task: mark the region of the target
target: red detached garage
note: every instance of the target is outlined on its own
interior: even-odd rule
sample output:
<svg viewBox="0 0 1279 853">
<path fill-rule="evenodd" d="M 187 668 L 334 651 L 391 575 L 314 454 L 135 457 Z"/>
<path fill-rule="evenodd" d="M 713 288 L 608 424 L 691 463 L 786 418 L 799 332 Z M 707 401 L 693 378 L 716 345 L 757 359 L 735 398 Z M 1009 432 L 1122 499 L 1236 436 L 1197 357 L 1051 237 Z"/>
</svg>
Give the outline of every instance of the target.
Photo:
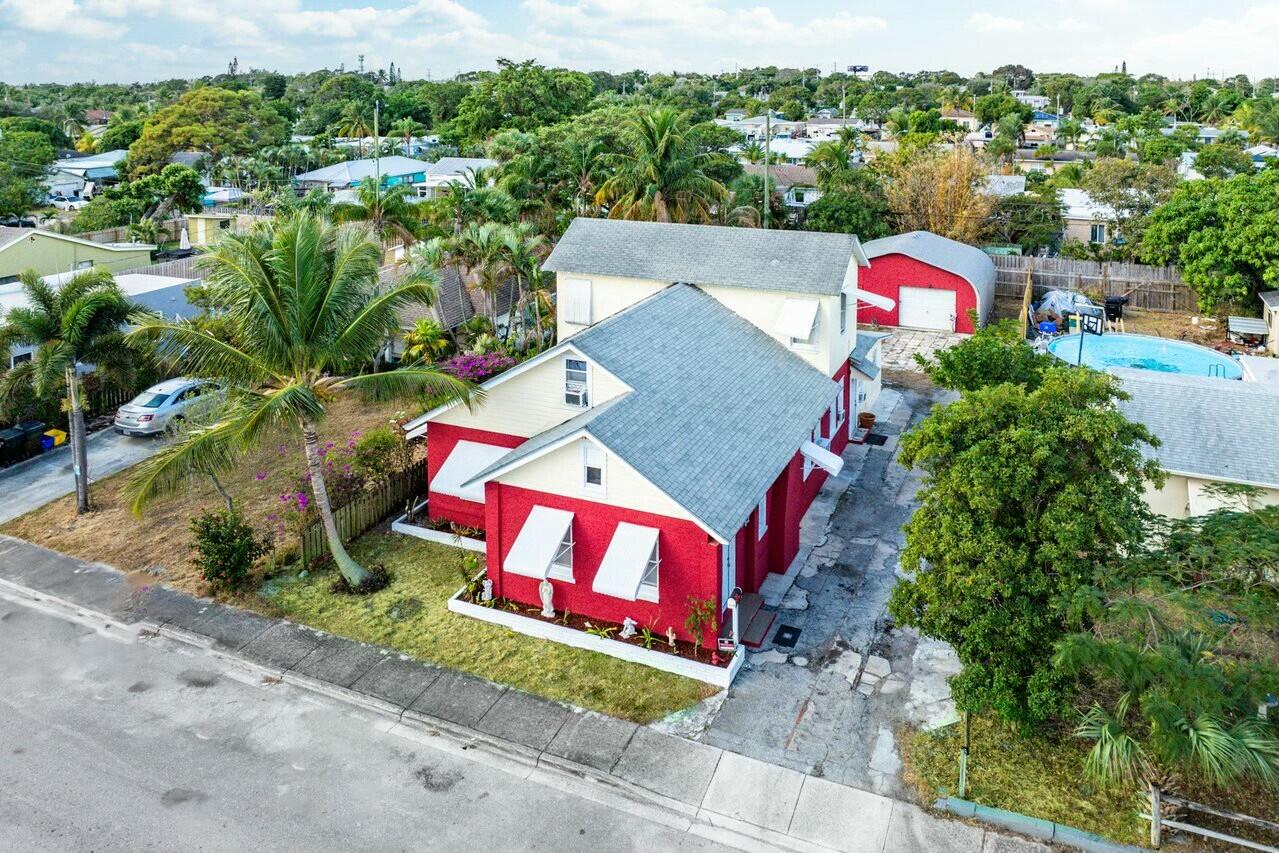
<svg viewBox="0 0 1279 853">
<path fill-rule="evenodd" d="M 985 324 L 994 306 L 996 271 L 992 259 L 979 249 L 923 230 L 870 241 L 862 245 L 870 267 L 858 270 L 858 288 L 893 299 L 895 306 L 892 311 L 860 304 L 858 308 L 859 322 L 901 327 L 970 333 L 975 331 L 969 312 L 975 311 L 979 325 Z"/>
</svg>

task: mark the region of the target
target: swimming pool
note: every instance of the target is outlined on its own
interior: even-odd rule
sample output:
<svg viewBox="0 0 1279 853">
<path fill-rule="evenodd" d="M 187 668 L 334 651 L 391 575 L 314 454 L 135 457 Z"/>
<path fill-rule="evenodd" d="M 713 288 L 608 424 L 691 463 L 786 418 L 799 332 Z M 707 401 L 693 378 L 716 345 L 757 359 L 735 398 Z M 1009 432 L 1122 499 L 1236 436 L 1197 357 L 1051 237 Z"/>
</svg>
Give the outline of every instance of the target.
<svg viewBox="0 0 1279 853">
<path fill-rule="evenodd" d="M 1197 344 L 1150 336 L 1131 334 L 1106 334 L 1100 336 L 1086 335 L 1082 345 L 1082 364 L 1101 371 L 1114 367 L 1138 368 L 1157 371 L 1234 379 L 1242 379 L 1242 368 L 1234 359 Z M 1057 338 L 1049 344 L 1048 351 L 1068 363 L 1076 364 L 1080 351 L 1080 335 L 1076 333 Z"/>
</svg>

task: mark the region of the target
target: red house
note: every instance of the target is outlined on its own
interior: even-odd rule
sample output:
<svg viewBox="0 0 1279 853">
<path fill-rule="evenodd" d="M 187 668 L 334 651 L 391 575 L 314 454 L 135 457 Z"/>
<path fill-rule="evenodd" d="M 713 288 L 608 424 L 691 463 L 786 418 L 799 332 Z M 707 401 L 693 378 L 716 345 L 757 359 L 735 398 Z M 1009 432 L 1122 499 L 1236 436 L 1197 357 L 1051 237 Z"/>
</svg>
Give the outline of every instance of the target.
<svg viewBox="0 0 1279 853">
<path fill-rule="evenodd" d="M 713 602 L 726 633 L 732 633 L 728 602 L 735 588 L 750 597 L 771 573 L 784 573 L 799 550 L 799 522 L 826 478 L 840 470 L 859 401 L 868 408 L 877 389 L 876 335 L 858 345 L 856 281 L 864 262 L 856 236 L 581 219 L 573 223 L 543 267 L 557 273 L 558 345 L 486 383 L 481 404 L 439 407 L 405 426 L 409 435 L 428 437 L 429 517 L 484 530 L 487 573 L 496 597 L 537 606 L 548 582 L 554 609 L 616 624 L 629 618 L 657 634 L 692 639 L 684 625 L 690 597 Z M 698 640 L 714 645 L 713 632 Z"/>
<path fill-rule="evenodd" d="M 897 303 L 890 309 L 868 306 L 860 313 L 859 322 L 972 334 L 975 330 L 970 312 L 976 312 L 978 325 L 985 325 L 994 306 L 996 271 L 990 256 L 979 249 L 922 230 L 866 242 L 862 247 L 870 265 L 859 273 L 859 288 L 890 299 Z"/>
</svg>

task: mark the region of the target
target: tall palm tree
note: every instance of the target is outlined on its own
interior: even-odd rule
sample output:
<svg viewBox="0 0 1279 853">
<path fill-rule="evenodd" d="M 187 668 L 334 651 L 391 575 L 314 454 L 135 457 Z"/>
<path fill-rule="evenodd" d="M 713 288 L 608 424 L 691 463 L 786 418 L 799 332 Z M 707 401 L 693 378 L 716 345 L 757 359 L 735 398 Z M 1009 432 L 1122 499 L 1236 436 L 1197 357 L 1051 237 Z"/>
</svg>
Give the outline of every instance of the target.
<svg viewBox="0 0 1279 853">
<path fill-rule="evenodd" d="M 356 189 L 356 200 L 352 202 L 340 202 L 332 205 L 331 212 L 334 219 L 340 222 L 361 221 L 369 223 L 375 233 L 382 238 L 397 236 L 407 247 L 415 241 L 420 224 L 420 212 L 417 204 L 409 200 L 407 186 L 380 187 L 373 178 L 365 178 Z"/>
<path fill-rule="evenodd" d="M 597 204 L 609 206 L 609 218 L 670 222 L 705 222 L 712 219 L 715 208 L 727 200 L 727 189 L 703 170 L 712 163 L 712 154 L 699 150 L 689 135 L 687 123 L 679 113 L 669 108 L 656 108 L 631 120 L 623 133 L 623 150 L 609 158 L 616 172 L 600 186 L 596 196 Z"/>
<path fill-rule="evenodd" d="M 403 144 L 403 152 L 405 156 L 409 156 L 409 147 L 415 137 L 424 136 L 428 131 L 427 127 L 411 117 L 405 117 L 393 123 L 388 132 L 389 136 L 402 140 Z"/>
<path fill-rule="evenodd" d="M 468 169 L 462 179 L 447 184 L 443 194 L 431 205 L 441 219 L 451 224 L 454 237 L 460 237 L 466 223 L 499 222 L 504 223 L 514 222 L 518 215 L 518 205 L 512 197 L 499 187 L 489 185 L 486 170 Z"/>
<path fill-rule="evenodd" d="M 7 353 L 13 344 L 35 347 L 31 360 L 17 364 L 0 378 L 0 405 L 17 399 L 26 390 L 32 390 L 38 399 L 65 394 L 69 404 L 69 427 L 78 475 L 76 482 L 78 514 L 89 510 L 88 473 L 82 381 L 76 368 L 90 363 L 104 383 L 123 389 L 133 387 L 140 356 L 125 346 L 121 325 L 140 317 L 140 313 L 117 286 L 109 272 L 97 267 L 78 274 L 56 289 L 30 269 L 19 277 L 27 305 L 10 309 L 0 330 L 0 350 Z"/>
<path fill-rule="evenodd" d="M 595 215 L 597 209 L 594 202 L 600 170 L 604 153 L 604 146 L 598 139 L 589 140 L 572 140 L 566 143 L 563 154 L 563 162 L 567 172 L 568 188 L 573 200 L 573 207 L 576 215 Z"/>
<path fill-rule="evenodd" d="M 503 230 L 501 237 L 506 262 L 516 281 L 516 297 L 507 326 L 507 335 L 511 332 L 517 316 L 522 327 L 524 314 L 531 291 L 528 284 L 541 277 L 540 264 L 547 245 L 547 239 L 535 231 L 530 223 L 519 223 Z M 540 306 L 533 305 L 535 330 L 539 348 L 542 342 L 542 328 Z M 520 329 L 520 338 L 524 337 L 524 328 Z"/>
<path fill-rule="evenodd" d="M 336 132 L 344 137 L 358 139 L 360 157 L 364 157 L 364 139 L 370 135 L 370 129 L 367 114 L 361 105 L 355 102 L 350 102 L 342 112 L 334 128 Z"/>
<path fill-rule="evenodd" d="M 818 188 L 825 192 L 830 192 L 846 186 L 853 178 L 854 167 L 852 163 L 855 150 L 842 140 L 829 140 L 814 146 L 805 159 L 806 165 L 815 171 Z"/>
<path fill-rule="evenodd" d="M 150 501 L 177 488 L 190 475 L 228 469 L 237 457 L 283 427 L 301 433 L 313 495 L 332 555 L 344 579 L 354 589 L 366 589 L 371 575 L 347 554 L 337 529 L 325 482 L 318 431 L 330 403 L 345 393 L 397 398 L 424 394 L 457 400 L 469 400 L 473 392 L 469 385 L 427 366 L 406 367 L 386 372 L 360 374 L 355 371 L 370 362 L 397 327 L 397 310 L 411 304 L 431 301 L 435 283 L 421 271 L 412 272 L 392 287 L 379 289 L 380 246 L 367 226 L 336 226 L 302 210 L 266 223 L 243 235 L 227 235 L 202 260 L 211 294 L 232 328 L 231 342 L 215 338 L 184 322 L 146 321 L 129 338 L 154 342 L 159 352 L 175 358 L 192 375 L 216 380 L 228 387 L 228 409 L 214 425 L 194 432 L 135 468 L 126 488 L 135 514 Z"/>
</svg>

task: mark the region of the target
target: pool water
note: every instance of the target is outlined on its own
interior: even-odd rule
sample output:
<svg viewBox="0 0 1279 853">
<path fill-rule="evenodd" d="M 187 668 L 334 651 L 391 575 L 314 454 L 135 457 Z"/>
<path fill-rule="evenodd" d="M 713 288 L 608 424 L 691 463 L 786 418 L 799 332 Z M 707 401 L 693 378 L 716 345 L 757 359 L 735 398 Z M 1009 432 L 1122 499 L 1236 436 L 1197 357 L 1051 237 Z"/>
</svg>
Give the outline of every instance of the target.
<svg viewBox="0 0 1279 853">
<path fill-rule="evenodd" d="M 1082 347 L 1082 364 L 1102 372 L 1113 367 L 1132 368 L 1233 379 L 1242 379 L 1242 368 L 1234 359 L 1197 344 L 1143 335 L 1127 334 L 1106 334 L 1101 336 L 1085 335 Z M 1072 364 L 1076 363 L 1080 352 L 1080 335 L 1076 333 L 1059 337 L 1048 345 L 1049 352 L 1061 359 Z"/>
</svg>

